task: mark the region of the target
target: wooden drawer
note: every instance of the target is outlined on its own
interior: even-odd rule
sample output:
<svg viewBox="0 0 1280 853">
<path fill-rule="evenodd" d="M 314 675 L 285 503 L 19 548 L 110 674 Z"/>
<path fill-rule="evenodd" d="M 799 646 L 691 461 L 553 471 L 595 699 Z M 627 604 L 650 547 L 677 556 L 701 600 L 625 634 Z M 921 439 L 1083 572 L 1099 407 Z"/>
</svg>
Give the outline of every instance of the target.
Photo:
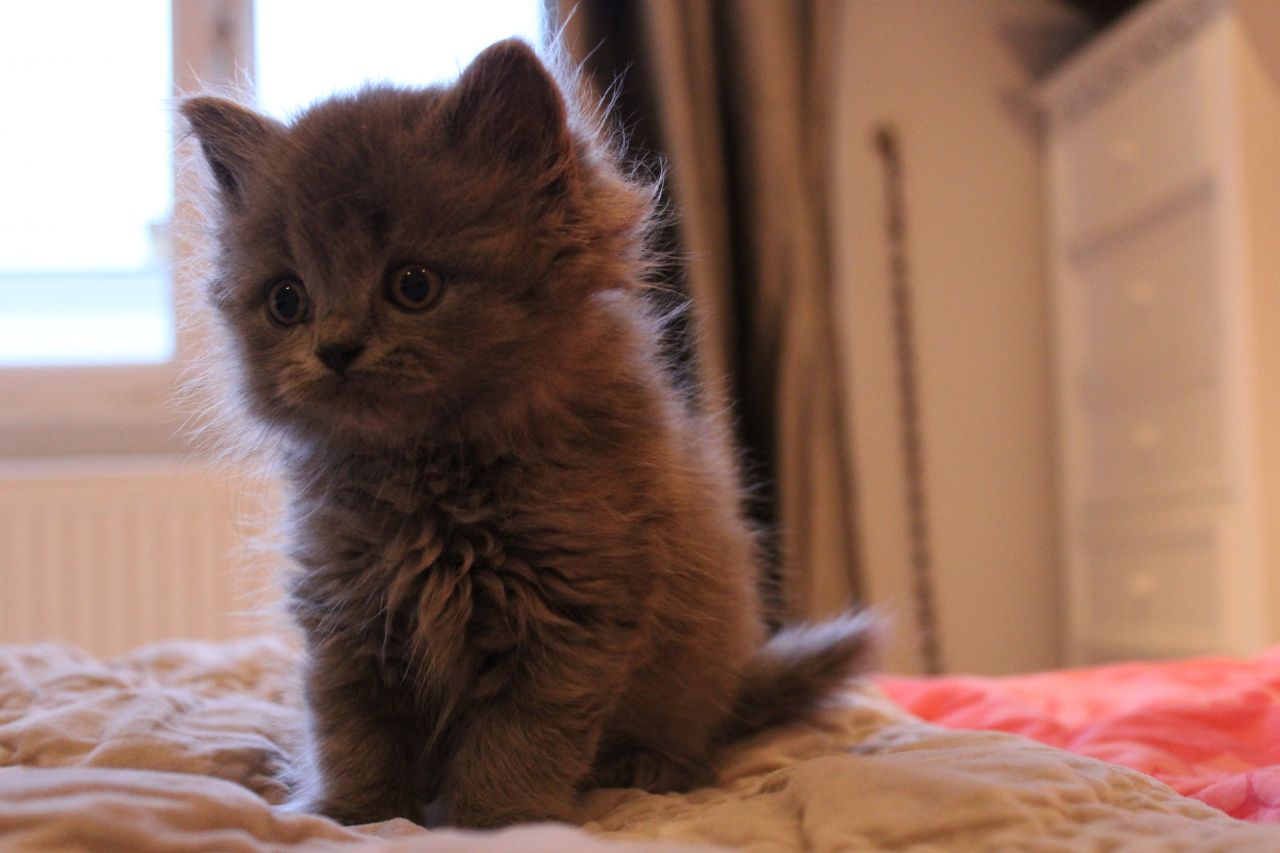
<svg viewBox="0 0 1280 853">
<path fill-rule="evenodd" d="M 1215 384 L 1195 386 L 1185 392 L 1120 406 L 1104 406 L 1092 412 L 1089 421 L 1088 459 L 1091 497 L 1104 500 L 1125 500 L 1159 498 L 1191 492 L 1203 492 L 1224 488 L 1227 482 L 1225 441 L 1220 388 Z"/>
<path fill-rule="evenodd" d="M 1112 230 L 1178 190 L 1211 173 L 1210 124 L 1207 120 L 1208 89 L 1201 51 L 1192 44 L 1170 54 L 1118 89 L 1107 101 L 1062 131 L 1060 144 L 1065 235 L 1072 242 Z"/>
<path fill-rule="evenodd" d="M 1086 609 L 1085 631 L 1095 640 L 1158 651 L 1162 647 L 1169 649 L 1210 649 L 1220 645 L 1224 631 L 1221 584 L 1225 570 L 1223 526 L 1220 513 L 1208 512 L 1191 519 L 1172 518 L 1149 524 L 1119 525 L 1112 523 L 1099 530 L 1087 547 L 1088 561 L 1085 571 L 1084 605 Z"/>
<path fill-rule="evenodd" d="M 1221 342 L 1221 311 L 1216 290 L 1216 252 L 1210 196 L 1204 195 L 1177 206 L 1141 230 L 1091 253 L 1078 264 L 1083 316 L 1082 358 L 1094 382 L 1126 395 L 1151 384 L 1152 378 L 1183 378 L 1183 385 L 1193 379 L 1216 376 Z"/>
</svg>

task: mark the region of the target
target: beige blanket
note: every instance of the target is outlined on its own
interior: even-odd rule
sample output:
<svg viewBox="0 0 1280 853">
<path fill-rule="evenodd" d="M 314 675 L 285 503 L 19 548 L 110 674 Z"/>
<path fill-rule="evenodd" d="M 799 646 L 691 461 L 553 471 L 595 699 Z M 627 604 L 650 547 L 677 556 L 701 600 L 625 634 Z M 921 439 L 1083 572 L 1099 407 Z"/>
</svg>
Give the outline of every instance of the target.
<svg viewBox="0 0 1280 853">
<path fill-rule="evenodd" d="M 429 832 L 403 820 L 347 829 L 322 818 L 285 814 L 272 808 L 284 795 L 273 774 L 296 740 L 298 716 L 292 700 L 293 655 L 282 641 L 261 638 L 227 645 L 176 642 L 147 647 L 109 663 L 57 644 L 0 647 L 0 850 L 84 849 L 253 851 L 299 849 L 613 851 L 704 845 L 780 850 L 1280 850 L 1280 828 L 1241 824 L 1138 773 L 1000 734 L 944 731 L 912 718 L 869 688 L 858 689 L 814 723 L 768 734 L 728 755 L 717 786 L 683 795 L 654 796 L 626 790 L 599 791 L 588 798 L 589 821 L 583 829 L 552 825 L 516 827 L 499 833 Z"/>
</svg>

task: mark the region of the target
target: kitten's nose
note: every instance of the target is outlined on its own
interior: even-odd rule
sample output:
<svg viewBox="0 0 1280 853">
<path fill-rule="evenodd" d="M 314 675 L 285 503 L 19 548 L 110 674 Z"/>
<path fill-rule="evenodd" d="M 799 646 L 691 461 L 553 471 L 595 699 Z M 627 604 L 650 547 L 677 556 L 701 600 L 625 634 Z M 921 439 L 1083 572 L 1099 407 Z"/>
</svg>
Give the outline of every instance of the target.
<svg viewBox="0 0 1280 853">
<path fill-rule="evenodd" d="M 358 358 L 365 348 L 363 344 L 350 342 L 339 342 L 320 346 L 316 352 L 319 359 L 328 367 L 335 372 L 341 374 Z"/>
</svg>

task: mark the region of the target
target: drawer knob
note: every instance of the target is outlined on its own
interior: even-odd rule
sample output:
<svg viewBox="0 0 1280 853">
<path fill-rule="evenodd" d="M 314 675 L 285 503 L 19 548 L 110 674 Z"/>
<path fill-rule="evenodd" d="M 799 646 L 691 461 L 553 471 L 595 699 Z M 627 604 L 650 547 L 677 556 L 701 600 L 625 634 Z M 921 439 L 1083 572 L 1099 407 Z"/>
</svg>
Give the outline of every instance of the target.
<svg viewBox="0 0 1280 853">
<path fill-rule="evenodd" d="M 1137 450 L 1144 453 L 1151 453 L 1157 448 L 1161 441 L 1162 436 L 1160 430 L 1152 423 L 1142 423 L 1132 429 L 1129 437 L 1131 445 Z"/>
<path fill-rule="evenodd" d="M 1156 300 L 1156 291 L 1150 280 L 1140 279 L 1129 284 L 1124 290 L 1124 300 L 1128 307 L 1136 313 L 1147 313 Z"/>
<path fill-rule="evenodd" d="M 1131 599 L 1142 601 L 1150 600 L 1156 591 L 1156 579 L 1150 571 L 1138 571 L 1129 575 L 1126 582 L 1126 591 Z"/>
<path fill-rule="evenodd" d="M 1126 137 L 1120 137 L 1111 140 L 1108 146 L 1108 153 L 1112 161 L 1116 166 L 1126 169 L 1130 169 L 1138 163 L 1141 153 L 1139 145 L 1133 139 Z"/>
</svg>

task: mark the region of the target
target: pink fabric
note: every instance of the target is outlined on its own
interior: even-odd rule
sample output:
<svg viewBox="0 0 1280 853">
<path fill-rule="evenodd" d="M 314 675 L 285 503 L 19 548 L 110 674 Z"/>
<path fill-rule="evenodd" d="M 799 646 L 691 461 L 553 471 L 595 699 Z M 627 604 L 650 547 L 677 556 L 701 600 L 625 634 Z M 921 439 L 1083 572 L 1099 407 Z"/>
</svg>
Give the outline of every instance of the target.
<svg viewBox="0 0 1280 853">
<path fill-rule="evenodd" d="M 1280 823 L 1280 651 L 1278 647 L 1253 659 L 1204 658 L 1162 663 L 1125 664 L 1002 678 L 951 677 L 933 678 L 881 677 L 877 684 L 899 704 L 924 719 L 949 728 L 995 730 L 1016 733 L 1059 748 L 1137 769 L 1157 778 L 1184 795 L 1191 796 L 1236 817 L 1254 821 Z"/>
</svg>

